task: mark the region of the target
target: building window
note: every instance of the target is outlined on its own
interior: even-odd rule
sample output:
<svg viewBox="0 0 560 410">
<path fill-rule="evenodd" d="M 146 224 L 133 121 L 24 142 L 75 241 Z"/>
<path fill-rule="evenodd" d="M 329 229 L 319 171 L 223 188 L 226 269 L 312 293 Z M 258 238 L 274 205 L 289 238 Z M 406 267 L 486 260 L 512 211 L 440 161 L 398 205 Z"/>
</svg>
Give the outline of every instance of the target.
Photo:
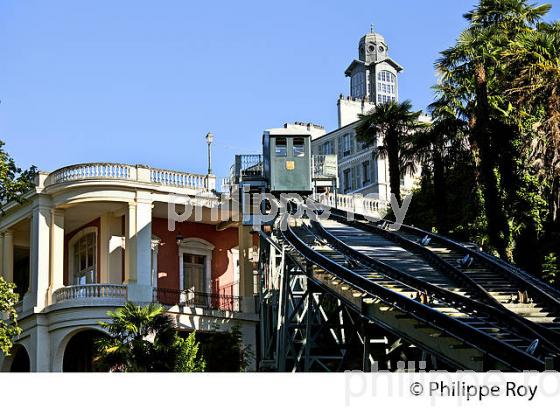
<svg viewBox="0 0 560 410">
<path fill-rule="evenodd" d="M 189 238 L 182 241 L 179 245 L 179 257 L 180 271 L 179 269 L 181 292 L 180 303 L 189 305 L 206 306 L 210 306 L 210 301 L 209 297 L 210 289 L 211 275 L 212 257 L 214 246 L 209 242 L 199 238 Z"/>
<path fill-rule="evenodd" d="M 186 290 L 196 292 L 204 292 L 205 288 L 204 285 L 206 273 L 205 269 L 206 263 L 205 257 L 207 256 L 184 253 L 183 256 L 183 263 L 184 279 L 183 288 Z"/>
<path fill-rule="evenodd" d="M 363 187 L 364 186 L 370 183 L 370 177 L 371 173 L 370 169 L 370 162 L 369 160 L 362 163 Z"/>
<path fill-rule="evenodd" d="M 355 98 L 361 98 L 365 96 L 365 73 L 362 71 L 357 71 L 351 78 L 351 96 Z"/>
<path fill-rule="evenodd" d="M 377 103 L 385 103 L 389 101 L 396 101 L 396 76 L 392 73 L 388 71 L 384 70 L 379 72 L 377 76 Z"/>
<path fill-rule="evenodd" d="M 300 137 L 296 137 L 293 141 L 293 156 L 296 157 L 304 157 L 305 155 L 305 142 L 304 138 Z"/>
<path fill-rule="evenodd" d="M 358 164 L 358 166 L 352 168 L 352 175 L 353 179 L 352 186 L 352 190 L 356 190 L 362 186 L 362 177 Z"/>
<path fill-rule="evenodd" d="M 343 157 L 345 157 L 351 155 L 352 151 L 352 137 L 350 133 L 348 133 L 339 137 L 339 153 L 341 153 Z"/>
<path fill-rule="evenodd" d="M 332 140 L 326 142 L 320 146 L 320 153 L 324 155 L 331 155 L 335 154 L 334 149 L 334 145 Z"/>
<path fill-rule="evenodd" d="M 286 157 L 287 155 L 287 142 L 286 138 L 282 137 L 278 137 L 275 141 L 275 153 L 276 157 Z"/>
<path fill-rule="evenodd" d="M 351 189 L 350 185 L 351 183 L 351 170 L 349 169 L 345 169 L 343 172 L 343 189 L 345 193 L 350 191 Z"/>
<path fill-rule="evenodd" d="M 72 250 L 72 285 L 83 285 L 96 283 L 96 279 L 97 238 L 95 230 L 94 232 L 85 232 L 73 241 Z"/>
</svg>

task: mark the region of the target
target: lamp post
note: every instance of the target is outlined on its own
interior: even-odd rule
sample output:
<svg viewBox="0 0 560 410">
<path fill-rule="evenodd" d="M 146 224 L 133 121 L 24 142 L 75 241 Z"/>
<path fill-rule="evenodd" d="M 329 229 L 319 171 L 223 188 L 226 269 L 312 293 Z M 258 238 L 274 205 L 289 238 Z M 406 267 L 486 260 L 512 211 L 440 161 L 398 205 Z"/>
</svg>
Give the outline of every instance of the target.
<svg viewBox="0 0 560 410">
<path fill-rule="evenodd" d="M 211 155 L 211 145 L 213 141 L 214 136 L 213 135 L 211 132 L 208 132 L 205 138 L 208 146 L 208 175 L 210 175 L 212 174 Z"/>
</svg>

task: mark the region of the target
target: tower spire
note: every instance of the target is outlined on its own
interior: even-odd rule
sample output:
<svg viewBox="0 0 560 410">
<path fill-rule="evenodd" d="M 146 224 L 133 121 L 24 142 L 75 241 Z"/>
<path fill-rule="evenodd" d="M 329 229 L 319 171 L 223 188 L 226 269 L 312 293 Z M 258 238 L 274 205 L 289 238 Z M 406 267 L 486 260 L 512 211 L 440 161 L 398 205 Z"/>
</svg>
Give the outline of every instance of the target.
<svg viewBox="0 0 560 410">
<path fill-rule="evenodd" d="M 374 28 L 374 24 L 370 24 L 370 33 L 374 33 L 375 32 Z"/>
</svg>

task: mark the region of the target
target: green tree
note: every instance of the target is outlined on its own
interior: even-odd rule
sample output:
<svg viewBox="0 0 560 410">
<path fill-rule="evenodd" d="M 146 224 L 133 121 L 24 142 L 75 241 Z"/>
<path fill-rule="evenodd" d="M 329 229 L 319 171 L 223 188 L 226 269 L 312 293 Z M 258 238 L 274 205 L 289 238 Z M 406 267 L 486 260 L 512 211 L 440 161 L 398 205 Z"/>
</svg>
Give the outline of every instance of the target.
<svg viewBox="0 0 560 410">
<path fill-rule="evenodd" d="M 198 345 L 190 340 L 183 341 L 179 340 L 171 318 L 166 314 L 162 306 L 155 304 L 141 306 L 128 302 L 124 307 L 108 313 L 111 321 L 99 323 L 109 334 L 97 342 L 98 352 L 95 363 L 99 370 L 124 372 L 148 372 L 187 371 L 191 369 L 202 370 L 204 365 L 200 357 L 197 357 Z"/>
<path fill-rule="evenodd" d="M 482 0 L 471 12 L 464 14 L 470 26 L 462 33 L 454 46 L 444 51 L 436 66 L 442 75 L 442 82 L 448 89 L 452 89 L 465 108 L 466 119 L 470 129 L 471 144 L 476 157 L 478 179 L 482 188 L 490 244 L 504 259 L 512 260 L 512 237 L 506 204 L 514 199 L 519 200 L 516 189 L 523 184 L 518 172 L 521 159 L 519 147 L 524 142 L 520 135 L 522 131 L 516 122 L 512 107 L 504 96 L 510 76 L 505 62 L 502 57 L 503 51 L 510 46 L 511 40 L 521 33 L 533 30 L 550 8 L 550 5 L 534 6 L 523 0 Z"/>
<path fill-rule="evenodd" d="M 27 170 L 23 170 L 17 166 L 14 160 L 4 149 L 5 143 L 0 140 L 0 202 L 1 204 L 13 201 L 21 201 L 23 194 L 27 193 L 34 185 L 34 179 L 36 172 L 36 168 L 33 166 Z"/>
<path fill-rule="evenodd" d="M 22 171 L 16 164 L 14 160 L 4 149 L 5 142 L 0 141 L 0 205 L 13 201 L 22 201 L 22 196 L 32 188 L 36 170 L 33 166 L 28 170 Z M 7 282 L 0 276 L 0 350 L 5 354 L 9 354 L 12 346 L 12 338 L 22 331 L 17 324 L 17 317 L 15 309 L 15 305 L 18 301 L 19 295 L 14 292 L 15 285 Z"/>
<path fill-rule="evenodd" d="M 536 124 L 544 137 L 537 139 L 534 152 L 540 160 L 541 168 L 545 173 L 550 185 L 549 218 L 551 223 L 560 224 L 560 52 L 560 21 L 552 24 L 540 24 L 538 29 L 520 33 L 515 39 L 509 49 L 504 51 L 503 56 L 509 63 L 510 70 L 514 72 L 515 76 L 509 87 L 509 92 L 521 106 L 525 118 L 532 114 L 543 112 L 542 120 Z"/>
<path fill-rule="evenodd" d="M 400 103 L 395 101 L 391 101 L 377 105 L 375 109 L 364 115 L 359 115 L 360 121 L 356 129 L 356 134 L 357 140 L 372 145 L 377 143 L 379 137 L 382 143 L 378 146 L 377 155 L 383 157 L 387 157 L 388 161 L 391 193 L 394 194 L 400 206 L 402 203 L 400 187 L 401 176 L 404 169 L 404 159 L 402 155 L 406 138 L 426 125 L 419 121 L 420 111 L 413 111 L 411 102 L 407 100 Z"/>
<path fill-rule="evenodd" d="M 202 341 L 201 346 L 203 354 L 206 359 L 206 370 L 210 372 L 239 372 L 246 371 L 253 356 L 251 346 L 244 346 L 241 332 L 238 326 L 234 326 L 232 329 L 226 332 L 220 332 L 216 331 L 206 336 L 205 340 Z"/>
<path fill-rule="evenodd" d="M 15 285 L 7 282 L 0 276 L 0 349 L 5 355 L 9 355 L 12 347 L 13 346 L 12 339 L 22 331 L 17 324 L 17 315 L 15 306 L 19 299 L 18 294 L 14 292 Z"/>
<path fill-rule="evenodd" d="M 179 336 L 176 340 L 178 355 L 175 367 L 175 372 L 204 372 L 206 368 L 206 362 L 200 351 L 200 344 L 196 339 L 196 332 L 191 332 L 187 338 L 181 338 Z"/>
<path fill-rule="evenodd" d="M 452 166 L 458 155 L 458 151 L 466 151 L 463 135 L 466 127 L 465 122 L 458 118 L 443 94 L 440 99 L 430 105 L 429 110 L 431 112 L 433 121 L 428 127 L 412 134 L 407 138 L 403 152 L 407 168 L 416 173 L 418 164 L 431 170 L 431 176 L 434 193 L 433 207 L 435 212 L 436 227 L 439 233 L 447 234 L 449 230 L 446 177 L 448 168 Z"/>
</svg>

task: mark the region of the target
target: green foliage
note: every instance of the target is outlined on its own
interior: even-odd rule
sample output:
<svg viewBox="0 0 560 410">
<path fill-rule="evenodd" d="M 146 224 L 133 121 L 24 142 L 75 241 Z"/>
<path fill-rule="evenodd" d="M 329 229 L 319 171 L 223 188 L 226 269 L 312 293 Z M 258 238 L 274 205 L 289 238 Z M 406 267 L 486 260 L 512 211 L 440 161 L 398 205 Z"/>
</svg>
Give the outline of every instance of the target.
<svg viewBox="0 0 560 410">
<path fill-rule="evenodd" d="M 557 287 L 560 287 L 560 258 L 557 253 L 552 252 L 545 256 L 543 265 L 542 266 L 542 275 L 544 280 L 548 282 L 548 283 Z"/>
<path fill-rule="evenodd" d="M 407 149 L 411 157 L 423 164 L 423 178 L 407 215 L 407 222 L 429 229 L 447 232 L 458 239 L 476 242 L 488 250 L 516 263 L 538 276 L 545 276 L 556 285 L 553 257 L 560 245 L 560 61 L 560 22 L 544 23 L 543 19 L 550 9 L 549 5 L 536 6 L 525 0 L 481 0 L 464 16 L 469 24 L 452 47 L 444 50 L 436 63 L 440 78 L 436 87 L 436 101 L 429 107 L 434 121 L 427 135 L 418 134 Z"/>
<path fill-rule="evenodd" d="M 0 277 L 0 351 L 9 356 L 12 345 L 13 347 L 12 339 L 22 331 L 17 324 L 17 316 L 15 306 L 18 301 L 18 294 L 14 292 L 15 286 L 14 284 L 6 282 L 3 278 Z"/>
<path fill-rule="evenodd" d="M 106 314 L 112 319 L 107 322 L 99 323 L 109 334 L 97 341 L 97 349 L 98 353 L 95 359 L 95 364 L 98 370 L 118 372 L 203 372 L 206 366 L 205 361 L 199 351 L 200 347 L 194 332 L 184 339 L 179 337 L 173 325 L 173 321 L 166 313 L 162 306 L 155 304 L 141 306 L 128 302 L 124 307 Z"/>
<path fill-rule="evenodd" d="M 166 315 L 163 307 L 156 304 L 141 306 L 129 302 L 123 307 L 107 314 L 112 319 L 108 322 L 101 322 L 100 325 L 107 331 L 108 335 L 97 342 L 98 354 L 94 361 L 99 370 L 125 372 L 156 372 L 173 371 L 177 366 L 178 349 L 181 345 L 176 343 L 177 335 L 170 317 Z"/>
<path fill-rule="evenodd" d="M 32 167 L 26 171 L 16 166 L 14 159 L 4 150 L 4 142 L 0 140 L 0 203 L 4 203 L 12 201 L 21 201 L 22 195 L 30 190 L 34 184 L 34 179 L 36 172 L 36 168 Z"/>
<path fill-rule="evenodd" d="M 200 344 L 196 339 L 196 332 L 191 332 L 188 337 L 184 339 L 177 336 L 175 343 L 177 351 L 178 351 L 176 363 L 174 371 L 179 372 L 204 372 L 206 368 L 206 361 L 200 352 L 199 354 Z"/>
<path fill-rule="evenodd" d="M 251 346 L 244 346 L 242 339 L 242 335 L 238 326 L 234 326 L 229 332 L 213 332 L 207 335 L 202 341 L 201 346 L 206 362 L 206 370 L 210 372 L 242 372 L 246 370 L 253 356 Z"/>
<path fill-rule="evenodd" d="M 360 121 L 356 129 L 356 136 L 358 141 L 364 142 L 369 145 L 377 145 L 376 155 L 384 157 L 387 157 L 389 165 L 389 174 L 391 191 L 395 196 L 399 204 L 401 204 L 400 183 L 401 176 L 406 170 L 406 163 L 404 153 L 407 137 L 416 131 L 423 128 L 425 124 L 419 122 L 419 117 L 422 111 L 413 111 L 411 102 L 407 100 L 403 102 L 388 101 L 382 104 L 378 104 L 375 108 L 365 115 L 359 115 Z"/>
</svg>

